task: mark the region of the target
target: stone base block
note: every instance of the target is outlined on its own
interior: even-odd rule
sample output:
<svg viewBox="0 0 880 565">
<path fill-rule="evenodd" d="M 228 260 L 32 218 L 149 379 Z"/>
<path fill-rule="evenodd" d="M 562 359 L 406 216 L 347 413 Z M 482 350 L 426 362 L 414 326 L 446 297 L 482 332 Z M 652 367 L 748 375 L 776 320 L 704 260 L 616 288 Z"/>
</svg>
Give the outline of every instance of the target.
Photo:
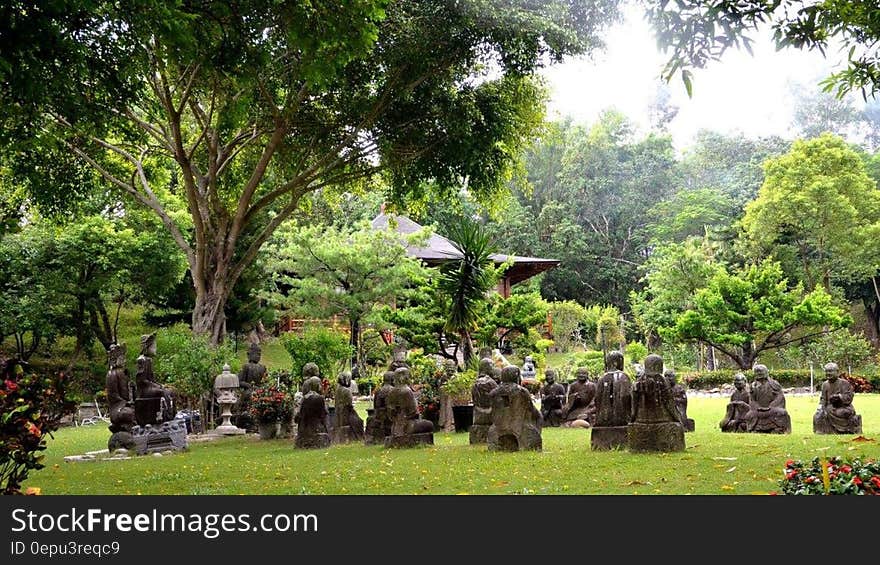
<svg viewBox="0 0 880 565">
<path fill-rule="evenodd" d="M 321 449 L 330 447 L 331 443 L 331 438 L 330 434 L 324 433 L 320 433 L 306 436 L 299 435 L 295 438 L 294 445 L 295 448 L 304 449 Z"/>
<path fill-rule="evenodd" d="M 157 426 L 148 425 L 144 426 L 135 426 L 132 430 L 132 435 L 134 442 L 134 450 L 139 455 L 150 453 L 162 452 L 170 450 L 183 450 L 187 448 L 187 435 L 185 421 L 176 419 Z"/>
<path fill-rule="evenodd" d="M 504 451 L 508 452 L 525 451 L 542 451 L 542 438 L 540 434 L 540 430 L 527 430 L 518 435 L 511 433 L 503 433 L 499 434 L 491 429 L 488 438 L 488 451 Z"/>
<path fill-rule="evenodd" d="M 111 435 L 108 441 L 108 448 L 109 452 L 113 452 L 119 449 L 133 450 L 135 446 L 135 442 L 131 433 L 127 431 L 117 431 Z"/>
<path fill-rule="evenodd" d="M 423 445 L 433 445 L 434 443 L 433 433 L 420 433 L 401 436 L 389 436 L 385 438 L 384 442 L 385 448 L 411 448 Z"/>
<path fill-rule="evenodd" d="M 591 449 L 595 451 L 618 449 L 624 449 L 627 445 L 627 432 L 628 426 L 609 426 L 605 427 L 594 427 L 591 432 Z"/>
<path fill-rule="evenodd" d="M 486 444 L 488 441 L 488 435 L 489 425 L 477 424 L 473 424 L 469 431 L 469 441 L 471 445 L 475 445 Z"/>
<path fill-rule="evenodd" d="M 684 430 L 681 424 L 677 422 L 666 422 L 645 424 L 636 422 L 628 425 L 627 430 L 627 447 L 630 452 L 672 452 L 685 450 Z"/>
<path fill-rule="evenodd" d="M 212 434 L 221 435 L 239 435 L 247 433 L 247 431 L 234 425 L 229 425 L 227 426 L 219 426 L 213 430 Z"/>
<path fill-rule="evenodd" d="M 813 430 L 815 434 L 862 434 L 862 417 L 858 414 L 851 418 L 846 427 L 840 428 L 836 428 L 829 422 L 827 418 L 814 417 L 813 424 Z"/>
</svg>

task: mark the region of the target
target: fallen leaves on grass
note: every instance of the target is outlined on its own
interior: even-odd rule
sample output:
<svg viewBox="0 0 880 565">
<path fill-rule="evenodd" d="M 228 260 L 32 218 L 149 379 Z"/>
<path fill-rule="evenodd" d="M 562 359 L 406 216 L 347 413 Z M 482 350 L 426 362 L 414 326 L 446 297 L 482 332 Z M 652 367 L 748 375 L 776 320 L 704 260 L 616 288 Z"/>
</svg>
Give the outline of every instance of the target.
<svg viewBox="0 0 880 565">
<path fill-rule="evenodd" d="M 735 471 L 737 467 L 735 466 L 734 466 L 724 471 L 727 473 L 731 473 Z"/>
<path fill-rule="evenodd" d="M 650 486 L 654 483 L 649 482 L 651 481 L 643 482 L 638 480 L 634 480 L 629 482 L 622 485 L 620 486 L 634 486 L 639 485 L 646 486 Z"/>
<path fill-rule="evenodd" d="M 861 435 L 860 435 L 850 441 L 855 442 L 875 442 L 876 440 L 872 438 L 868 438 Z"/>
</svg>

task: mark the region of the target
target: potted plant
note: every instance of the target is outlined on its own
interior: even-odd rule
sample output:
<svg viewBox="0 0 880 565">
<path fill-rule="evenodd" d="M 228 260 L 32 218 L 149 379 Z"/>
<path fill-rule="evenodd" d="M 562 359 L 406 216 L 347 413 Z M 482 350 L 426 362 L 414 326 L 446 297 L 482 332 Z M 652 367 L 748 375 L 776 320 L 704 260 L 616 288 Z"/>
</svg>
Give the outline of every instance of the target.
<svg viewBox="0 0 880 565">
<path fill-rule="evenodd" d="M 473 420 L 473 407 L 471 393 L 472 389 L 477 377 L 476 371 L 472 370 L 468 370 L 463 372 L 458 373 L 446 381 L 442 386 L 443 391 L 450 396 L 453 405 L 452 408 L 454 423 L 456 432 L 462 432 L 469 431 Z"/>
<path fill-rule="evenodd" d="M 251 398 L 250 415 L 257 421 L 261 439 L 273 439 L 276 435 L 279 422 L 285 422 L 290 420 L 292 411 L 292 400 L 290 394 L 283 389 L 273 384 L 254 388 Z"/>
</svg>

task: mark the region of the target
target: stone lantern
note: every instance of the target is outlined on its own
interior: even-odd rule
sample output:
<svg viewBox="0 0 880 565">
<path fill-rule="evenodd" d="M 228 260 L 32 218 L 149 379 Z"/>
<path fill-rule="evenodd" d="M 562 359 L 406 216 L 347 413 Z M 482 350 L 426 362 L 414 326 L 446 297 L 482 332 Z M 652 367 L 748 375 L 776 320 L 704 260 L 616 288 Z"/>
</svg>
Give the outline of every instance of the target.
<svg viewBox="0 0 880 565">
<path fill-rule="evenodd" d="M 232 412 L 232 407 L 237 403 L 239 396 L 239 380 L 236 374 L 231 373 L 229 364 L 225 364 L 223 368 L 223 372 L 216 377 L 214 383 L 214 393 L 217 401 L 221 408 L 221 416 L 222 420 L 221 425 L 214 429 L 214 433 L 222 435 L 235 435 L 247 433 L 246 431 L 237 427 L 231 422 Z"/>
</svg>

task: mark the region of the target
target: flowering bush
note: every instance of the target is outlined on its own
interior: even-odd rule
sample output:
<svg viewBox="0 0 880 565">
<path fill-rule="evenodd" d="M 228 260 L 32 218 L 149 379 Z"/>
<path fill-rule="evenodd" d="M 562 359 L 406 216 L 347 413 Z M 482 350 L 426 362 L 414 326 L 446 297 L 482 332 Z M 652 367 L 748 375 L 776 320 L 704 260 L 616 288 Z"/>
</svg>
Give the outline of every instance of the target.
<svg viewBox="0 0 880 565">
<path fill-rule="evenodd" d="M 286 421 L 290 419 L 292 415 L 292 397 L 287 391 L 274 385 L 269 385 L 258 387 L 253 390 L 251 397 L 251 403 L 249 409 L 250 414 L 259 422 L 264 424 L 279 421 Z"/>
<path fill-rule="evenodd" d="M 808 465 L 799 461 L 787 460 L 784 471 L 784 479 L 779 482 L 784 494 L 800 495 L 827 494 L 880 495 L 880 462 L 872 460 L 863 461 L 856 459 L 849 461 L 839 457 L 827 459 L 816 457 Z"/>
<path fill-rule="evenodd" d="M 73 410 L 73 403 L 66 400 L 64 396 L 66 382 L 62 374 L 56 377 L 41 377 L 34 375 L 24 375 L 17 380 L 7 379 L 0 381 L 0 488 L 3 494 L 21 494 L 21 485 L 27 478 L 30 471 L 43 469 L 42 458 L 38 453 L 46 449 L 46 437 L 58 429 L 61 418 Z"/>
</svg>

